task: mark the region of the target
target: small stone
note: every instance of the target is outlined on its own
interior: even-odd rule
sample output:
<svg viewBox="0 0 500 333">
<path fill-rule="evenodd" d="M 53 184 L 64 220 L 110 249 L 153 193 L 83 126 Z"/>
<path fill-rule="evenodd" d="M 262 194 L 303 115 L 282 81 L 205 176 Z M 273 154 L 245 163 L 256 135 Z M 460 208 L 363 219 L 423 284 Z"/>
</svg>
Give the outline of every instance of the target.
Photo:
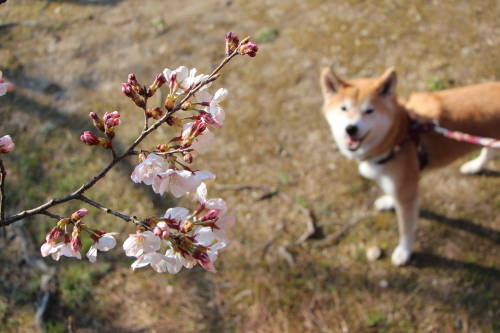
<svg viewBox="0 0 500 333">
<path fill-rule="evenodd" d="M 382 252 L 380 248 L 378 246 L 374 245 L 369 247 L 366 249 L 366 256 L 368 260 L 372 262 L 378 260 L 381 256 Z"/>
<path fill-rule="evenodd" d="M 381 280 L 379 283 L 380 288 L 385 289 L 389 286 L 389 282 L 388 281 L 384 279 L 385 280 Z"/>
</svg>

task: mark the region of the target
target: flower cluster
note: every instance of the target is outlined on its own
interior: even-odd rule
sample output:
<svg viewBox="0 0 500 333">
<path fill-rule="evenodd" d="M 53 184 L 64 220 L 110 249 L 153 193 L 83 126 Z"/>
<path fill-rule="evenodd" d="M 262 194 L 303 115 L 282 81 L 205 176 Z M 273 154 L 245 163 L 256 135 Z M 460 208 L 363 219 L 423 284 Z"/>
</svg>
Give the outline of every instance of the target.
<svg viewBox="0 0 500 333">
<path fill-rule="evenodd" d="M 198 74 L 196 69 L 189 69 L 183 65 L 173 70 L 166 68 L 162 73 L 168 83 L 169 90 L 164 105 L 170 121 L 169 125 L 181 127 L 180 135 L 171 139 L 168 143 L 158 145 L 154 152 L 142 152 L 139 156 L 140 162 L 131 174 L 131 179 L 136 183 L 143 183 L 152 187 L 153 191 L 161 195 L 168 192 L 177 198 L 191 192 L 196 192 L 201 206 L 191 214 L 188 209 L 180 207 L 168 209 L 163 218 L 151 217 L 139 226 L 136 234 L 130 235 L 123 245 L 126 255 L 138 258 L 132 265 L 134 269 L 150 265 L 157 272 L 177 273 L 182 267 L 190 268 L 197 264 L 210 271 L 215 272 L 214 262 L 217 258 L 218 251 L 230 242 L 225 232 L 235 223 L 234 217 L 225 216 L 227 209 L 224 199 L 207 199 L 207 189 L 204 181 L 214 179 L 215 175 L 208 171 L 192 169 L 178 160 L 176 154 L 180 154 L 188 165 L 193 162 L 193 153 L 205 154 L 214 141 L 214 135 L 207 127 L 218 129 L 222 128 L 225 117 L 225 112 L 220 103 L 224 100 L 228 93 L 227 89 L 221 88 L 212 95 L 207 90 L 212 84 L 211 75 Z M 175 106 L 179 104 L 181 99 L 180 111 L 193 111 L 194 114 L 181 118 L 172 116 Z M 141 87 L 135 80 L 133 85 L 129 85 L 140 97 L 141 91 L 132 87 Z M 137 98 L 133 100 L 136 105 L 144 104 Z M 163 245 L 164 250 L 159 252 Z"/>
<path fill-rule="evenodd" d="M 92 244 L 86 255 L 92 264 L 96 261 L 98 251 L 108 251 L 116 246 L 115 234 L 90 227 L 81 220 L 89 213 L 85 207 L 64 218 L 50 213 L 48 209 L 63 202 L 78 199 L 127 221 L 135 222 L 137 228 L 136 233 L 129 236 L 123 245 L 126 255 L 136 257 L 132 269 L 150 265 L 157 272 L 177 273 L 183 267 L 190 268 L 197 265 L 215 273 L 214 263 L 220 250 L 230 242 L 226 232 L 235 224 L 235 218 L 227 215 L 226 203 L 222 198 L 208 199 L 205 181 L 216 179 L 212 172 L 189 167 L 194 161 L 195 154 L 205 154 L 214 142 L 214 135 L 209 129 L 222 129 L 225 119 L 225 111 L 221 105 L 228 94 L 227 88 L 220 88 L 213 94 L 207 91 L 219 76 L 219 72 L 228 61 L 239 55 L 255 56 L 259 48 L 247 37 L 242 40 L 230 32 L 226 36 L 226 57 L 210 75 L 198 74 L 196 69 L 183 66 L 172 69 L 166 68 L 156 76 L 150 85 L 141 85 L 134 74 L 130 74 L 121 86 L 123 94 L 142 110 L 144 117 L 144 127 L 135 141 L 125 152 L 118 154 L 113 144 L 117 127 L 122 122 L 120 111 L 107 112 L 101 117 L 95 112 L 90 112 L 89 116 L 95 128 L 103 134 L 99 136 L 87 130 L 80 136 L 80 140 L 87 145 L 110 149 L 113 160 L 101 172 L 68 196 L 50 201 L 34 209 L 6 218 L 1 214 L 0 226 L 6 226 L 28 216 L 43 214 L 55 218 L 59 221 L 46 236 L 46 240 L 40 250 L 43 257 L 51 256 L 56 261 L 63 256 L 81 259 L 82 237 L 90 237 Z M 139 162 L 131 175 L 131 181 L 151 186 L 154 192 L 161 195 L 167 192 L 177 198 L 190 193 L 196 194 L 199 206 L 193 211 L 180 207 L 169 208 L 163 217 L 151 216 L 140 221 L 134 216 L 127 216 L 103 206 L 84 196 L 84 192 L 96 184 L 118 163 L 132 155 L 139 156 Z M 177 129 L 177 135 L 149 150 L 134 150 L 146 137 L 164 123 Z M 163 86 L 168 92 L 162 106 L 147 107 L 150 100 Z M 14 146 L 10 135 L 0 138 L 0 155 L 13 151 Z M 0 97 L 14 86 L 5 80 L 0 71 Z M 0 192 L 3 196 L 3 183 L 6 173 L 0 159 Z M 0 201 L 0 212 L 4 211 L 4 202 Z M 153 119 L 155 124 L 148 124 Z"/>
<path fill-rule="evenodd" d="M 107 138 L 100 138 L 96 136 L 96 135 L 89 131 L 85 131 L 83 135 L 80 136 L 81 141 L 90 146 L 97 146 L 103 148 L 111 148 L 111 141 L 115 135 L 115 128 L 120 122 L 120 113 L 117 111 L 115 111 L 110 113 L 106 112 L 102 119 L 94 112 L 90 112 L 89 116 L 92 120 L 94 125 L 97 129 L 105 134 Z"/>
<path fill-rule="evenodd" d="M 163 218 L 153 217 L 147 220 L 146 226 L 139 227 L 136 234 L 131 234 L 123 245 L 126 255 L 138 258 L 132 265 L 133 269 L 149 265 L 158 273 L 167 272 L 174 274 L 178 273 L 182 267 L 191 268 L 197 264 L 209 271 L 215 272 L 214 263 L 218 255 L 218 251 L 230 243 L 226 232 L 234 225 L 235 219 L 231 216 L 225 216 L 227 209 L 225 201 L 221 199 L 206 199 L 207 192 L 205 184 L 198 186 L 197 195 L 201 206 L 191 214 L 188 209 L 180 207 L 171 208 L 167 210 Z M 159 251 L 163 247 L 163 251 Z"/>
<path fill-rule="evenodd" d="M 82 242 L 81 237 L 82 233 L 87 233 L 94 242 L 90 248 L 86 255 L 91 263 L 96 262 L 97 250 L 103 251 L 107 251 L 115 247 L 116 241 L 113 236 L 118 233 L 107 233 L 103 231 L 90 228 L 80 221 L 88 213 L 87 209 L 82 208 L 74 213 L 68 218 L 61 219 L 57 224 L 46 236 L 46 241 L 41 247 L 41 253 L 44 257 L 51 255 L 54 260 L 58 261 L 61 256 L 74 257 L 81 260 L 80 251 L 82 247 Z M 69 226 L 74 226 L 71 235 L 68 231 Z"/>
</svg>

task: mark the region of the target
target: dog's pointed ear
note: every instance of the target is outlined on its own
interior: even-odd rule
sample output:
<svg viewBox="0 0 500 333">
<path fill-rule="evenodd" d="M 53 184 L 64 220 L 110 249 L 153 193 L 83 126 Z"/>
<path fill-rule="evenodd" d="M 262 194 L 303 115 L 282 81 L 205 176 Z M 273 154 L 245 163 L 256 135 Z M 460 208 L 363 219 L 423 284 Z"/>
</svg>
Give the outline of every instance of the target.
<svg viewBox="0 0 500 333">
<path fill-rule="evenodd" d="M 397 77 L 395 69 L 391 67 L 387 69 L 384 73 L 377 81 L 378 86 L 377 90 L 379 94 L 380 95 L 384 97 L 390 97 L 395 96 L 396 92 Z"/>
<path fill-rule="evenodd" d="M 337 94 L 341 88 L 348 85 L 342 79 L 338 77 L 330 67 L 326 67 L 322 69 L 320 79 L 320 83 L 324 99 L 325 98 L 332 95 Z"/>
</svg>

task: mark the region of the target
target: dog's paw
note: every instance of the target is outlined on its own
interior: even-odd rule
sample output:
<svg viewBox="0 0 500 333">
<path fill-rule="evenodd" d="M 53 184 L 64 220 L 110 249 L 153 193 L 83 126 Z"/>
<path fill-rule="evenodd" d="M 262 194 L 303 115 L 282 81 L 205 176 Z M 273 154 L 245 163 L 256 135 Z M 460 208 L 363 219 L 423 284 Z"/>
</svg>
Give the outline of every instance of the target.
<svg viewBox="0 0 500 333">
<path fill-rule="evenodd" d="M 399 245 L 398 245 L 392 254 L 392 255 L 391 259 L 393 264 L 397 266 L 401 266 L 405 265 L 409 262 L 411 255 L 411 250 L 408 249 L 403 246 Z"/>
<path fill-rule="evenodd" d="M 471 161 L 467 162 L 460 167 L 460 172 L 463 174 L 475 174 L 479 173 L 482 169 L 483 168 L 482 164 L 476 163 L 475 159 Z"/>
<path fill-rule="evenodd" d="M 395 202 L 392 196 L 388 195 L 384 195 L 377 199 L 374 203 L 375 208 L 380 211 L 385 211 L 394 210 L 395 208 Z"/>
</svg>

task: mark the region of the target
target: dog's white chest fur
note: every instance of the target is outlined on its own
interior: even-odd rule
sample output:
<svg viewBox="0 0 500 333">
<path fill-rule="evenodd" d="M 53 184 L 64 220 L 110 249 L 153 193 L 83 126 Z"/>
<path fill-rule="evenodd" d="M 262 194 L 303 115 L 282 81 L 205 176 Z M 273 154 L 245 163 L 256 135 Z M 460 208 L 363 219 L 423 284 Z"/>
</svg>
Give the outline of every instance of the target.
<svg viewBox="0 0 500 333">
<path fill-rule="evenodd" d="M 380 178 L 383 166 L 384 165 L 380 165 L 367 161 L 363 161 L 359 163 L 358 168 L 359 173 L 364 177 L 368 179 L 377 181 Z"/>
</svg>

